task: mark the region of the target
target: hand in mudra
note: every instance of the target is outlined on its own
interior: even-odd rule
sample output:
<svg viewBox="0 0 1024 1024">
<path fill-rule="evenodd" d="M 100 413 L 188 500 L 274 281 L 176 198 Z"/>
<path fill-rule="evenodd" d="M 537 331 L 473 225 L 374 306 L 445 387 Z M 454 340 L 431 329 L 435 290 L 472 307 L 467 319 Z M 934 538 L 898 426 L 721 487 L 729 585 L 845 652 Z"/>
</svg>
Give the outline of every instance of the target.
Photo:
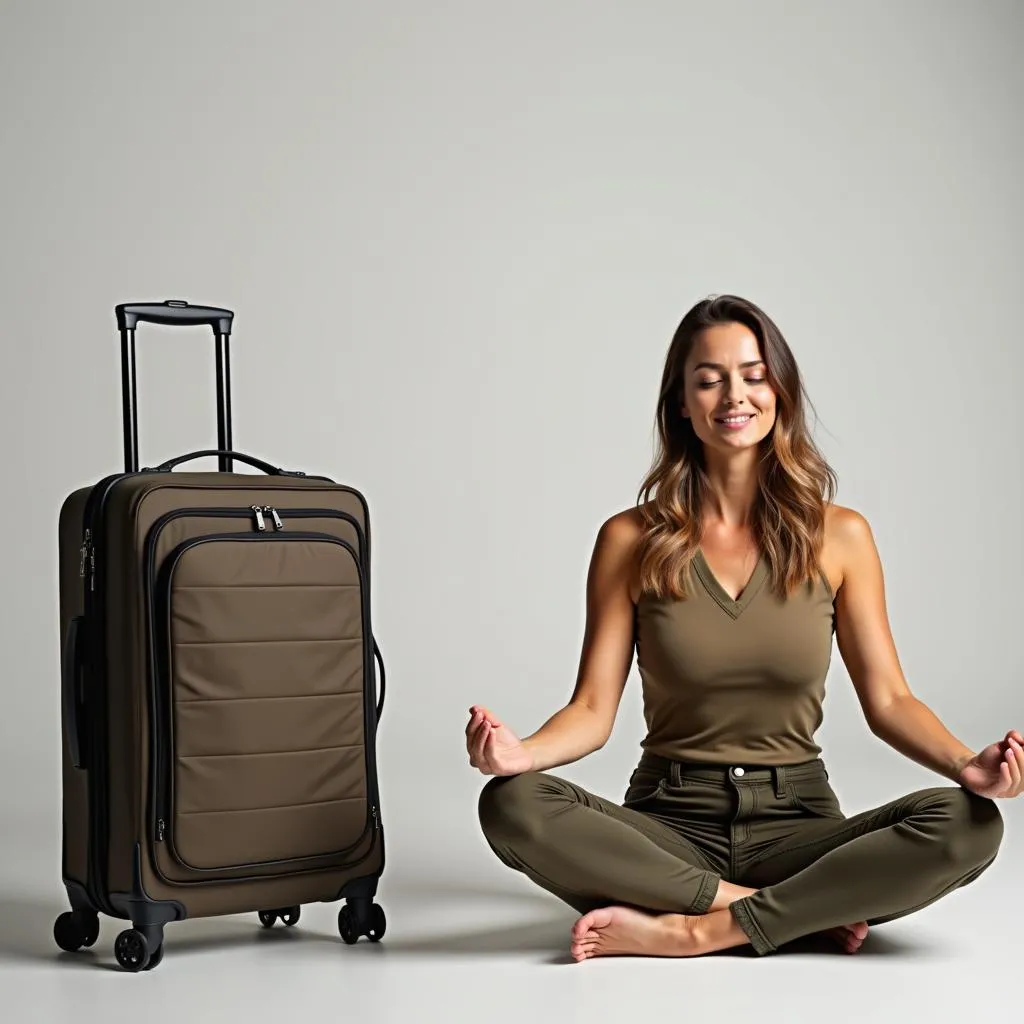
<svg viewBox="0 0 1024 1024">
<path fill-rule="evenodd" d="M 533 757 L 512 730 L 497 719 L 495 715 L 482 706 L 474 705 L 470 710 L 470 719 L 466 727 L 467 747 L 471 766 L 488 775 L 503 776 L 520 774 L 532 769 Z"/>
<path fill-rule="evenodd" d="M 981 796 L 992 798 L 1013 798 L 1024 792 L 1024 738 L 1018 730 L 1010 730 L 1004 739 L 987 746 L 966 763 L 960 771 L 958 780 L 963 787 Z"/>
</svg>

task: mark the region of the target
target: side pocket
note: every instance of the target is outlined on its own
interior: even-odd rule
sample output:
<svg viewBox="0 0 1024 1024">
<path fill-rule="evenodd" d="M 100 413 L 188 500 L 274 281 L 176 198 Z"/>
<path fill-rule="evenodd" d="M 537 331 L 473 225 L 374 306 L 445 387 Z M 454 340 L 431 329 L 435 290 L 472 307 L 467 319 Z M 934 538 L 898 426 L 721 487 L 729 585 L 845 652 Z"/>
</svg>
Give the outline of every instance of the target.
<svg viewBox="0 0 1024 1024">
<path fill-rule="evenodd" d="M 633 807 L 650 802 L 662 795 L 665 784 L 665 778 L 661 773 L 648 768 L 638 767 L 631 775 L 623 801 L 623 807 Z"/>
<path fill-rule="evenodd" d="M 787 781 L 788 793 L 794 806 L 813 816 L 828 819 L 844 819 L 845 817 L 837 797 L 827 780 L 804 779 L 792 780 Z"/>
</svg>

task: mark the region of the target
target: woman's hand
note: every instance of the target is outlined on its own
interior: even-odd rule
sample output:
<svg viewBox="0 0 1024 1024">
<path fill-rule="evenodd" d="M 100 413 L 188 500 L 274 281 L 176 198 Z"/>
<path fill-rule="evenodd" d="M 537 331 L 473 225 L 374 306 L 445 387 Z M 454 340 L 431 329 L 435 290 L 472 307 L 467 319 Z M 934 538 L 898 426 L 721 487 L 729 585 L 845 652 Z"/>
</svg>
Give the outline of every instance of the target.
<svg viewBox="0 0 1024 1024">
<path fill-rule="evenodd" d="M 1018 730 L 1011 730 L 1002 741 L 998 741 L 986 747 L 967 762 L 960 770 L 958 780 L 963 787 L 981 796 L 992 798 L 1013 798 L 1024 792 L 1024 738 Z"/>
<path fill-rule="evenodd" d="M 475 705 L 470 710 L 470 719 L 466 727 L 467 747 L 471 766 L 487 775 L 504 776 L 520 774 L 531 770 L 533 766 L 533 757 L 516 735 L 485 708 Z"/>
</svg>

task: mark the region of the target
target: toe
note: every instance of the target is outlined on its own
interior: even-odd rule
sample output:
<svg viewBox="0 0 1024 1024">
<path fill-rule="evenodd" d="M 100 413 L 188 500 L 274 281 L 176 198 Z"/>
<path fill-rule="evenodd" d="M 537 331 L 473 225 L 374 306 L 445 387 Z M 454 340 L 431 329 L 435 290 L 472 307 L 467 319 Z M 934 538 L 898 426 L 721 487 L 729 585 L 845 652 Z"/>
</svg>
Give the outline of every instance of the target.
<svg viewBox="0 0 1024 1024">
<path fill-rule="evenodd" d="M 574 940 L 581 940 L 590 930 L 590 924 L 588 920 L 589 914 L 575 921 L 571 931 Z"/>
<path fill-rule="evenodd" d="M 574 942 L 571 949 L 571 954 L 574 960 L 578 962 L 594 957 L 598 954 L 598 944 L 595 942 Z"/>
<path fill-rule="evenodd" d="M 573 937 L 578 940 L 582 939 L 587 936 L 596 934 L 595 929 L 597 925 L 597 918 L 601 911 L 591 911 L 578 919 L 575 923 L 572 930 Z"/>
</svg>

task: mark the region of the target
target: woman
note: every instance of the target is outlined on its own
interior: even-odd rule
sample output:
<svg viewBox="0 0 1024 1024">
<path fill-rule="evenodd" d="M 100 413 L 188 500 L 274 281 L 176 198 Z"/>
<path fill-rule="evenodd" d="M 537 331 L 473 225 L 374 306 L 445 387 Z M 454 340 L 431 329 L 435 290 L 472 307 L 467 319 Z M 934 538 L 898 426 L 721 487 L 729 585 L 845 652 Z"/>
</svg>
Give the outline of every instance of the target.
<svg viewBox="0 0 1024 1024">
<path fill-rule="evenodd" d="M 803 935 L 828 932 L 850 953 L 859 949 L 870 925 L 904 916 L 973 881 L 995 860 L 1004 828 L 994 798 L 1016 797 L 1023 790 L 1024 736 L 1014 729 L 976 754 L 955 737 L 907 687 L 887 622 L 882 571 L 869 524 L 859 512 L 831 503 L 836 478 L 807 433 L 800 373 L 782 333 L 762 310 L 735 295 L 701 301 L 683 318 L 667 354 L 658 407 L 659 453 L 635 507 L 613 516 L 599 530 L 588 577 L 586 628 L 576 688 L 569 703 L 523 741 L 486 707 L 471 707 L 466 733 L 470 764 L 492 778 L 480 793 L 480 821 L 488 844 L 500 859 L 579 911 L 570 946 L 575 961 L 606 954 L 693 956 L 749 943 L 762 956 Z M 957 784 L 923 789 L 847 818 L 841 809 L 815 741 L 834 635 L 872 732 L 903 754 Z M 648 734 L 621 806 L 548 772 L 603 747 L 610 734 L 636 645 Z"/>
</svg>

